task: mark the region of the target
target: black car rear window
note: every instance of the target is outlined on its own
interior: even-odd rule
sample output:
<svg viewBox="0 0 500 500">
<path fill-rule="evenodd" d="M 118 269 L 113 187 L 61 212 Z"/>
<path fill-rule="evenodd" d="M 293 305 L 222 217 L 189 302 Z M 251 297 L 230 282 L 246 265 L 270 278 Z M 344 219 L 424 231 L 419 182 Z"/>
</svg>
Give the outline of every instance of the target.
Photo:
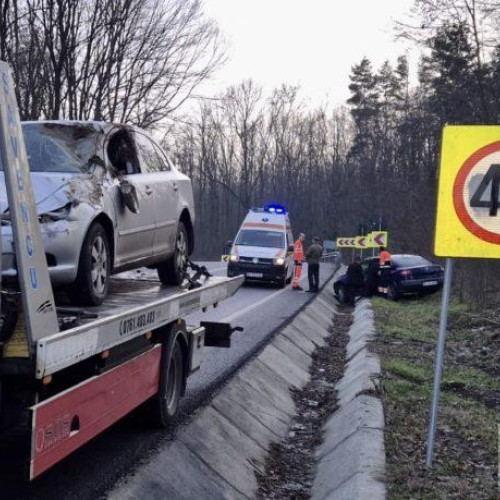
<svg viewBox="0 0 500 500">
<path fill-rule="evenodd" d="M 407 267 L 428 266 L 433 265 L 427 260 L 420 256 L 407 255 L 409 256 L 392 256 L 392 260 L 396 267 Z"/>
</svg>

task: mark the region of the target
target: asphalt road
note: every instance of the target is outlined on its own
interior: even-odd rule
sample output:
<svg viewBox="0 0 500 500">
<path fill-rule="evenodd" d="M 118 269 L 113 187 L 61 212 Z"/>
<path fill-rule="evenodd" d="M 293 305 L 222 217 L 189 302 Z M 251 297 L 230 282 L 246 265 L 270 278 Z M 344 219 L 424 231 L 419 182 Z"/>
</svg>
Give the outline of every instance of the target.
<svg viewBox="0 0 500 500">
<path fill-rule="evenodd" d="M 133 472 L 135 466 L 154 457 L 155 450 L 173 440 L 179 426 L 186 425 L 200 407 L 207 403 L 220 385 L 240 368 L 244 362 L 256 354 L 272 337 L 274 332 L 288 321 L 312 298 L 312 294 L 292 291 L 290 285 L 283 289 L 263 284 L 249 284 L 242 287 L 235 296 L 223 302 L 215 309 L 190 315 L 187 319 L 188 324 L 197 324 L 202 320 L 229 322 L 234 326 L 241 326 L 245 331 L 233 333 L 231 349 L 206 348 L 204 361 L 200 370 L 188 380 L 187 393 L 181 403 L 176 423 L 168 430 L 152 430 L 138 411 L 116 424 L 29 485 L 19 480 L 19 462 L 10 458 L 20 449 L 0 450 L 0 497 L 8 499 L 28 498 L 33 499 L 95 499 L 105 497 L 107 491 L 114 486 L 117 480 Z M 213 274 L 224 276 L 226 267 L 220 262 L 205 263 Z M 321 285 L 331 276 L 333 268 L 332 264 L 322 264 L 320 275 Z M 307 289 L 307 269 L 305 265 L 301 285 Z"/>
</svg>

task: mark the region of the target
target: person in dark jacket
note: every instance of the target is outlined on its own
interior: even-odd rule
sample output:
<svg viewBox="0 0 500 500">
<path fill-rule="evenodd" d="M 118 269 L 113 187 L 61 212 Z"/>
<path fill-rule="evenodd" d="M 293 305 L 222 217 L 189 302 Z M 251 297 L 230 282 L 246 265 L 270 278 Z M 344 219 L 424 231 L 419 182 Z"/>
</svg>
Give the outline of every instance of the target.
<svg viewBox="0 0 500 500">
<path fill-rule="evenodd" d="M 308 272 L 309 288 L 308 292 L 314 292 L 314 293 L 319 291 L 319 275 L 320 259 L 323 253 L 323 247 L 319 243 L 319 238 L 315 236 L 312 240 L 312 244 L 308 248 L 306 252 L 306 258 L 308 265 Z"/>
<path fill-rule="evenodd" d="M 352 306 L 355 304 L 355 299 L 356 295 L 363 291 L 364 285 L 364 277 L 362 268 L 360 262 L 361 260 L 359 256 L 355 256 L 354 260 L 348 267 L 346 277 L 346 304 Z"/>
</svg>

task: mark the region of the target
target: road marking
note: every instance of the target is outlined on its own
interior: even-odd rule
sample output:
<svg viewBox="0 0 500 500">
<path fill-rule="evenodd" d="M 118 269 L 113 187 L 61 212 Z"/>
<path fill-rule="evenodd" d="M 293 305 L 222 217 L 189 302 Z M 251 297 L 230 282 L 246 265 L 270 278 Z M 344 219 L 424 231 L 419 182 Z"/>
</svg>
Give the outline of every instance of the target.
<svg viewBox="0 0 500 500">
<path fill-rule="evenodd" d="M 259 301 L 250 305 L 243 309 L 219 321 L 229 323 L 235 319 L 249 312 L 267 302 L 271 299 L 285 292 L 296 293 L 298 292 L 293 292 L 291 288 L 288 286 L 284 288 L 275 292 L 270 295 L 268 295 Z M 299 283 L 304 281 L 306 277 L 302 277 Z"/>
</svg>

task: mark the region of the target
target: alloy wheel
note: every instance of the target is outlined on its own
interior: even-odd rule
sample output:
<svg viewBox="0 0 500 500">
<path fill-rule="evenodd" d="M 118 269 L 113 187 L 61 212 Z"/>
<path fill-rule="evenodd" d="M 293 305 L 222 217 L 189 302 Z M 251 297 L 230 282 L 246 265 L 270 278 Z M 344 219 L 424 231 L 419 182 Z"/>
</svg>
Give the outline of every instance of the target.
<svg viewBox="0 0 500 500">
<path fill-rule="evenodd" d="M 106 286 L 108 260 L 105 243 L 101 235 L 97 235 L 93 242 L 91 252 L 91 276 L 92 286 L 95 292 L 99 294 L 103 294 Z"/>
</svg>

